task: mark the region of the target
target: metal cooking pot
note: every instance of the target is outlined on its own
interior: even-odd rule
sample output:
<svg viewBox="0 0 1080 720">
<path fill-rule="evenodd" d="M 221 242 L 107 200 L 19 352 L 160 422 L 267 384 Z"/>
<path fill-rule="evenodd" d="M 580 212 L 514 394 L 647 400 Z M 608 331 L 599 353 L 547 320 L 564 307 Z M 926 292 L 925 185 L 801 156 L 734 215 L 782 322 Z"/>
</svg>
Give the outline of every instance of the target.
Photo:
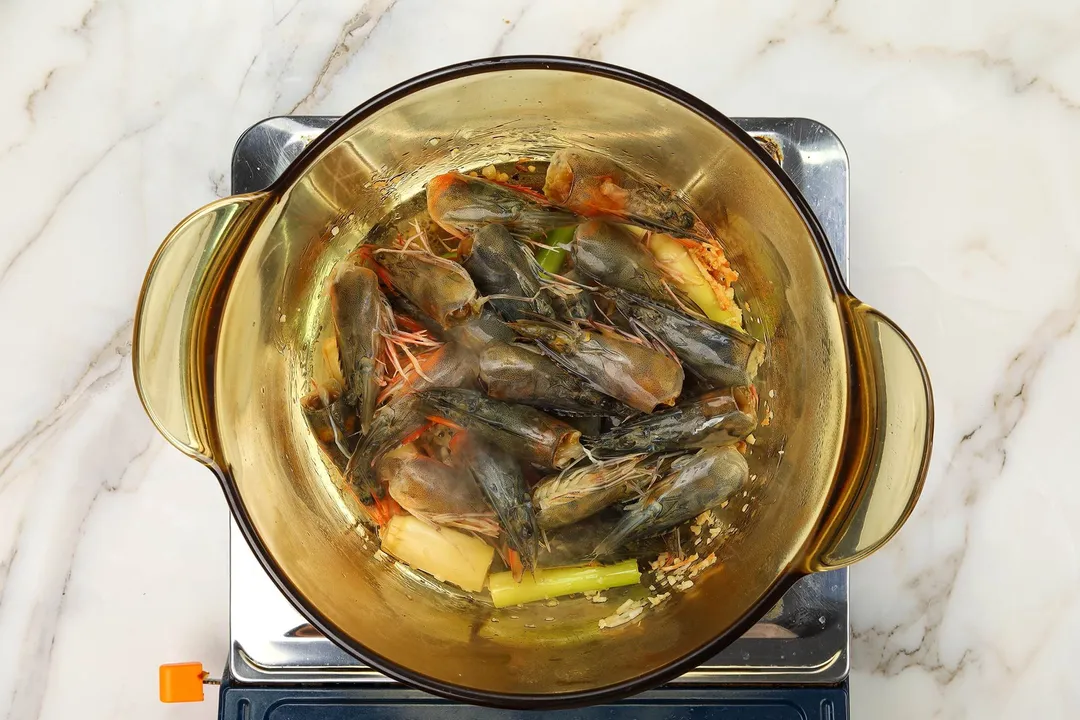
<svg viewBox="0 0 1080 720">
<path fill-rule="evenodd" d="M 448 67 L 405 82 L 360 105 L 313 141 L 270 189 L 222 199 L 194 212 L 166 238 L 148 270 L 135 318 L 134 374 L 146 412 L 169 442 L 212 469 L 249 544 L 276 584 L 313 625 L 358 658 L 391 676 L 445 697 L 482 704 L 537 708 L 599 702 L 640 691 L 684 672 L 738 637 L 806 573 L 847 565 L 880 548 L 903 524 L 919 495 L 932 446 L 932 397 L 927 373 L 914 346 L 892 322 L 848 293 L 821 227 L 797 189 L 758 144 L 718 111 L 668 84 L 618 67 L 566 58 L 523 57 L 481 60 Z M 326 281 L 335 263 L 396 206 L 420 196 L 433 174 L 520 158 L 544 158 L 566 144 L 593 147 L 683 193 L 706 224 L 716 230 L 741 278 L 737 287 L 748 308 L 748 326 L 769 348 L 757 388 L 775 415 L 750 450 L 752 490 L 720 514 L 731 528 L 698 553 L 715 551 L 720 562 L 698 578 L 693 588 L 621 627 L 601 630 L 597 623 L 634 590 L 613 591 L 606 606 L 580 598 L 503 610 L 422 587 L 424 580 L 376 552 L 336 469 L 323 458 L 300 410 L 321 340 L 328 331 Z"/>
</svg>

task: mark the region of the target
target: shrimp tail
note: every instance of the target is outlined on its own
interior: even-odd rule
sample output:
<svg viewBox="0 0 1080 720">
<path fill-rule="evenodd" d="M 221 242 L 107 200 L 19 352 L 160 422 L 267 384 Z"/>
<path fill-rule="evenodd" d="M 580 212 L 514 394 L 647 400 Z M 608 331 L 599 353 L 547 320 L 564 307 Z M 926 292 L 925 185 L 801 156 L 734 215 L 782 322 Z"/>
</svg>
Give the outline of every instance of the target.
<svg viewBox="0 0 1080 720">
<path fill-rule="evenodd" d="M 613 554 L 628 541 L 648 527 L 650 523 L 660 516 L 663 507 L 658 503 L 649 503 L 647 504 L 635 504 L 626 512 L 615 527 L 597 546 L 590 555 L 590 559 L 595 560 Z"/>
<path fill-rule="evenodd" d="M 522 561 L 520 553 L 511 548 L 507 548 L 506 555 L 507 564 L 511 570 L 512 576 L 516 582 L 520 582 L 524 574 L 524 565 Z"/>
<path fill-rule="evenodd" d="M 388 495 L 381 498 L 372 494 L 372 500 L 370 504 L 365 502 L 356 496 L 369 524 L 380 530 L 386 527 L 392 517 L 404 512 L 400 505 Z"/>
</svg>

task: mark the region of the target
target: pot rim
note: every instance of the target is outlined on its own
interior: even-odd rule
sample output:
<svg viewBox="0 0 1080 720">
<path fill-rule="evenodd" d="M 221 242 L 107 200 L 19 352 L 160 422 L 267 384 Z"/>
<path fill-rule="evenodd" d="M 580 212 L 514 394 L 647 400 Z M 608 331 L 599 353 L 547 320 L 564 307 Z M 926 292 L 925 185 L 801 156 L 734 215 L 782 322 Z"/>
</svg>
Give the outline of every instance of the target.
<svg viewBox="0 0 1080 720">
<path fill-rule="evenodd" d="M 477 690 L 429 677 L 394 662 L 360 644 L 322 614 L 287 578 L 275 558 L 271 555 L 255 531 L 232 478 L 216 463 L 210 466 L 218 478 L 231 511 L 249 547 L 277 587 L 316 629 L 362 662 L 393 679 L 449 700 L 508 709 L 555 709 L 594 705 L 620 699 L 647 690 L 688 672 L 744 634 L 807 572 L 793 562 L 776 578 L 757 603 L 751 606 L 727 631 L 716 636 L 682 658 L 628 680 L 591 689 L 559 693 L 506 693 Z M 801 192 L 758 143 L 726 116 L 694 96 L 670 84 L 640 72 L 601 62 L 561 56 L 522 55 L 470 60 L 423 73 L 376 94 L 347 113 L 313 140 L 263 193 L 278 197 L 302 177 L 319 155 L 343 138 L 358 122 L 414 92 L 451 80 L 495 71 L 518 70 L 549 70 L 575 72 L 616 80 L 648 90 L 688 108 L 720 128 L 756 158 L 788 196 L 810 230 L 836 295 L 850 295 L 822 227 Z"/>
</svg>

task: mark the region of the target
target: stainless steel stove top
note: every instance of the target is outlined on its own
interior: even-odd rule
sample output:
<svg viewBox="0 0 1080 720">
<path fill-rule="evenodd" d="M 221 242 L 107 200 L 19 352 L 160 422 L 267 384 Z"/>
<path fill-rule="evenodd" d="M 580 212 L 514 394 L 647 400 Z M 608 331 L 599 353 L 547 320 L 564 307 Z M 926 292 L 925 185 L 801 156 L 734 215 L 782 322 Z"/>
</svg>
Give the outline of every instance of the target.
<svg viewBox="0 0 1080 720">
<path fill-rule="evenodd" d="M 847 677 L 850 640 L 848 620 L 848 577 L 846 568 L 802 578 L 764 620 L 715 657 L 671 684 L 831 684 Z M 239 682 L 278 683 L 317 682 L 382 683 L 394 681 L 364 665 L 321 635 L 294 609 L 266 575 L 233 522 L 231 530 L 230 651 L 229 671 Z M 812 120 L 796 118 L 734 118 L 737 123 L 766 146 L 779 151 L 783 168 L 808 199 L 824 228 L 845 275 L 848 270 L 848 158 L 842 143 L 828 128 Z M 232 192 L 241 193 L 264 188 L 277 178 L 306 145 L 336 119 L 327 117 L 281 117 L 265 120 L 246 131 L 235 146 L 232 167 Z"/>
</svg>

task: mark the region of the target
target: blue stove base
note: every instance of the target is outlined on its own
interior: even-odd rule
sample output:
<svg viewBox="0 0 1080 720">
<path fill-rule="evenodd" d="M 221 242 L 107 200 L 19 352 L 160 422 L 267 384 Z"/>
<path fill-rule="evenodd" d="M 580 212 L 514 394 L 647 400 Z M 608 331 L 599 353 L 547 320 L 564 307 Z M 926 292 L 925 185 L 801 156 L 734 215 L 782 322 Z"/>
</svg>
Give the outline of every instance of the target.
<svg viewBox="0 0 1080 720">
<path fill-rule="evenodd" d="M 535 720 L 540 717 L 562 720 L 709 720 L 848 720 L 848 689 L 846 683 L 836 687 L 752 687 L 660 688 L 614 704 L 540 713 L 463 706 L 397 685 L 368 686 L 320 685 L 255 686 L 231 683 L 226 678 L 220 692 L 220 720 L 342 720 L 360 718 L 367 720 L 456 720 L 462 717 L 478 720 Z"/>
</svg>

